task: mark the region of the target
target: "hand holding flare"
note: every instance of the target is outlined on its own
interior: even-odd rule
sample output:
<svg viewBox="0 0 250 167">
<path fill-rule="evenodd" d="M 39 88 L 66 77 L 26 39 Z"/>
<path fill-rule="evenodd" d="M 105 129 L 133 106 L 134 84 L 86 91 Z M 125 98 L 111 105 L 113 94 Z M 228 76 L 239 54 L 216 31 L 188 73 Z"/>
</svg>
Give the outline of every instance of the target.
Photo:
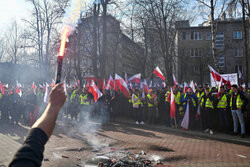
<svg viewBox="0 0 250 167">
<path fill-rule="evenodd" d="M 70 35 L 71 27 L 69 26 L 65 26 L 64 30 L 62 34 L 61 41 L 60 49 L 58 59 L 58 65 L 57 72 L 56 81 L 56 85 L 58 82 L 59 84 L 61 80 L 62 66 L 63 58 L 65 49 L 66 41 L 68 37 L 69 33 Z"/>
</svg>

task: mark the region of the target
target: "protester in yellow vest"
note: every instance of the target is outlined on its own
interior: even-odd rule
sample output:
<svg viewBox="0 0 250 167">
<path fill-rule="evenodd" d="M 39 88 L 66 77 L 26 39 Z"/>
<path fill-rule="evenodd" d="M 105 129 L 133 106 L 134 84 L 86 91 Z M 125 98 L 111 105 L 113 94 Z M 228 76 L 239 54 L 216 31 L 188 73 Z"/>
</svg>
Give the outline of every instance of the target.
<svg viewBox="0 0 250 167">
<path fill-rule="evenodd" d="M 210 92 L 210 89 L 208 88 L 205 89 L 205 93 L 201 98 L 201 114 L 203 114 L 202 119 L 202 128 L 206 130 L 203 132 L 209 132 L 212 136 L 215 123 L 216 113 L 214 110 L 214 106 L 213 101 L 214 103 L 214 98 Z"/>
<path fill-rule="evenodd" d="M 219 93 L 218 93 L 216 101 L 217 111 L 219 118 L 220 131 L 225 131 L 225 132 L 229 130 L 229 123 L 228 110 L 227 110 L 229 106 L 228 101 L 228 95 L 225 91 L 225 87 L 223 86 L 221 86 L 219 90 Z"/>
<path fill-rule="evenodd" d="M 149 89 L 149 94 L 147 96 L 148 113 L 148 123 L 151 124 L 155 124 L 156 117 L 156 113 L 157 97 L 155 91 L 151 89 Z"/>
<path fill-rule="evenodd" d="M 233 92 L 231 96 L 230 102 L 230 106 L 232 111 L 233 120 L 234 124 L 234 134 L 236 135 L 238 132 L 238 120 L 240 121 L 241 129 L 241 137 L 244 138 L 245 136 L 245 124 L 243 116 L 244 109 L 248 102 L 247 98 L 241 93 L 239 93 L 237 85 L 232 85 L 232 92 Z"/>
<path fill-rule="evenodd" d="M 140 124 L 141 120 L 141 96 L 138 89 L 136 89 L 132 95 L 132 100 L 133 108 L 134 116 L 136 124 Z"/>
</svg>

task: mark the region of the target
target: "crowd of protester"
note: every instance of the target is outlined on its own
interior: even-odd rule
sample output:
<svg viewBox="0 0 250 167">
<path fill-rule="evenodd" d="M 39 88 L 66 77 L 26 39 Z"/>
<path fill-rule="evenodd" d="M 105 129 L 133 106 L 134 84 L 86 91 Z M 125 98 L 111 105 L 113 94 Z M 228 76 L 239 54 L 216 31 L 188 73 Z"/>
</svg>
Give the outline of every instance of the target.
<svg viewBox="0 0 250 167">
<path fill-rule="evenodd" d="M 219 132 L 229 133 L 233 135 L 239 135 L 245 137 L 246 129 L 250 123 L 250 105 L 248 102 L 250 98 L 250 93 L 241 88 L 236 85 L 232 85 L 230 89 L 228 85 L 221 86 L 220 88 L 210 87 L 206 84 L 203 86 L 198 86 L 194 93 L 191 88 L 185 90 L 177 85 L 173 87 L 173 93 L 175 101 L 176 110 L 174 118 L 170 117 L 170 108 L 171 98 L 170 87 L 165 87 L 160 89 L 150 88 L 146 94 L 143 89 L 135 88 L 130 90 L 130 96 L 128 100 L 120 91 L 108 90 L 101 90 L 104 94 L 95 102 L 92 95 L 86 88 L 70 87 L 67 88 L 67 100 L 59 119 L 65 118 L 74 120 L 79 122 L 83 121 L 84 113 L 89 113 L 92 118 L 100 119 L 104 122 L 115 121 L 117 117 L 122 118 L 126 116 L 132 119 L 137 125 L 150 124 L 148 125 L 161 124 L 174 128 L 181 128 L 181 124 L 186 111 L 187 103 L 189 103 L 189 122 L 188 130 L 200 130 L 212 134 Z M 40 116 L 46 105 L 44 101 L 45 90 L 42 86 L 36 89 L 30 88 L 22 89 L 22 95 L 16 93 L 14 88 L 10 87 L 6 89 L 4 94 L 0 92 L 0 100 L 1 122 L 16 125 L 20 123 L 31 126 Z M 240 128 L 237 127 L 239 123 Z"/>
</svg>

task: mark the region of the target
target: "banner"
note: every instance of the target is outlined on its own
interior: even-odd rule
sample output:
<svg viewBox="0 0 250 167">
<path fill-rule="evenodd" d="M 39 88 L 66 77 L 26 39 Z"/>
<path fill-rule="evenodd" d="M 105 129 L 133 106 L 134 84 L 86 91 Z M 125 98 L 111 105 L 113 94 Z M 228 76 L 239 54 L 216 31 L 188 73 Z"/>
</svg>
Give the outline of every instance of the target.
<svg viewBox="0 0 250 167">
<path fill-rule="evenodd" d="M 229 80 L 231 83 L 231 85 L 235 85 L 234 84 L 238 85 L 238 78 L 237 73 L 233 73 L 231 74 L 220 74 L 222 78 L 223 77 L 225 80 Z M 210 74 L 211 87 L 215 87 L 219 86 L 219 84 L 220 82 L 215 81 L 211 73 Z"/>
</svg>

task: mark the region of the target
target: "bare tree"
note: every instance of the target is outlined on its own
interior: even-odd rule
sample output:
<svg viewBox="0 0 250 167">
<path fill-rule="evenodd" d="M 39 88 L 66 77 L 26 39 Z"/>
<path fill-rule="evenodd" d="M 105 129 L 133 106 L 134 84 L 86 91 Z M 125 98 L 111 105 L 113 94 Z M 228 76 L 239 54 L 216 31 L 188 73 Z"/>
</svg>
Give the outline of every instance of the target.
<svg viewBox="0 0 250 167">
<path fill-rule="evenodd" d="M 19 49 L 20 49 L 22 44 L 21 37 L 21 32 L 16 20 L 14 20 L 11 25 L 9 29 L 5 34 L 6 46 L 5 44 L 6 54 L 11 58 L 11 62 L 15 64 L 17 64 L 19 56 Z"/>
</svg>

